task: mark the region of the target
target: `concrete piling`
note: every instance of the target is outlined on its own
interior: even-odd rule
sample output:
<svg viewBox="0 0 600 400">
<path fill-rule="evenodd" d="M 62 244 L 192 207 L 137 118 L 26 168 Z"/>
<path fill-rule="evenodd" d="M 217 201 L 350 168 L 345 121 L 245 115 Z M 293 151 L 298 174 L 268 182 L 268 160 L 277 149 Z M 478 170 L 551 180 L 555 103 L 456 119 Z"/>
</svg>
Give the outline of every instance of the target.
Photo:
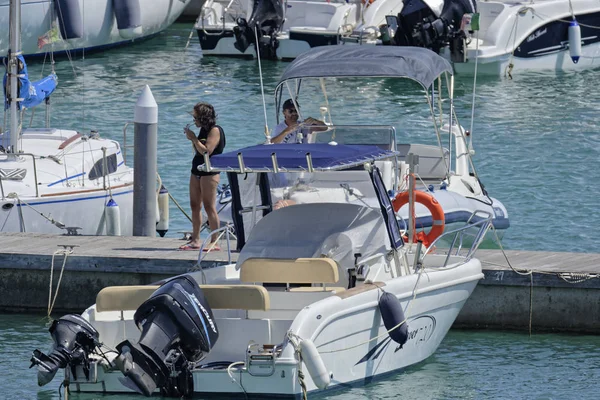
<svg viewBox="0 0 600 400">
<path fill-rule="evenodd" d="M 157 207 L 156 188 L 157 162 L 158 106 L 147 84 L 142 91 L 136 103 L 134 117 L 134 161 L 133 232 L 133 236 L 156 236 L 156 211 Z"/>
</svg>

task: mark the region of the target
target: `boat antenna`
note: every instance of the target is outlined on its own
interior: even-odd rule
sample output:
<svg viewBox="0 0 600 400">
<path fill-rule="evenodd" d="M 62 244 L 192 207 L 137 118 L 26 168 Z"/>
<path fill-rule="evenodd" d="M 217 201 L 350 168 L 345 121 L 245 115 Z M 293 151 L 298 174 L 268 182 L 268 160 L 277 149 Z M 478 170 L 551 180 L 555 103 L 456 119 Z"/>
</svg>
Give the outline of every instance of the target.
<svg viewBox="0 0 600 400">
<path fill-rule="evenodd" d="M 255 42 L 255 47 L 257 55 L 258 61 L 260 82 L 262 98 L 265 126 L 264 134 L 266 140 L 266 144 L 271 144 L 271 138 L 267 120 L 266 103 L 265 99 L 264 88 L 262 70 L 260 53 L 258 36 L 256 24 L 254 27 L 255 37 L 256 41 Z"/>
</svg>

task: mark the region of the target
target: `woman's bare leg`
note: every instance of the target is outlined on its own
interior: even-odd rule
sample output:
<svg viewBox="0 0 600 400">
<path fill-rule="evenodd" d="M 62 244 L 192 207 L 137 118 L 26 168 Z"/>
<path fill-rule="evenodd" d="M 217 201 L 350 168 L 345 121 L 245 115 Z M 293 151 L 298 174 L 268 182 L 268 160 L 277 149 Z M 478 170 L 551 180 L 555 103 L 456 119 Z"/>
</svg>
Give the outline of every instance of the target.
<svg viewBox="0 0 600 400">
<path fill-rule="evenodd" d="M 202 225 L 202 199 L 201 178 L 194 175 L 190 175 L 189 191 L 190 203 L 192 218 L 192 236 L 189 245 L 193 247 L 198 247 L 201 245 L 200 236 L 200 229 Z"/>
<path fill-rule="evenodd" d="M 218 229 L 220 225 L 220 222 L 216 206 L 216 198 L 217 188 L 220 181 L 220 177 L 218 173 L 217 175 L 207 176 L 203 176 L 200 181 L 202 196 L 202 202 L 207 216 L 210 229 L 214 231 Z M 215 242 L 217 240 L 218 234 L 214 233 L 212 236 L 211 242 Z"/>
</svg>

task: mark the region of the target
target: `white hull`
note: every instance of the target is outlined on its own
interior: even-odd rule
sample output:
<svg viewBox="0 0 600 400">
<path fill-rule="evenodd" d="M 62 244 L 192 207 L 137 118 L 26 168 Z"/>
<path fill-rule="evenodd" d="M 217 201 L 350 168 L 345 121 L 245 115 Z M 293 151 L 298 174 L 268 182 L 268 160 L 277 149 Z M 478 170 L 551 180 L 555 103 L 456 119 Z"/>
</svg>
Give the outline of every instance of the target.
<svg viewBox="0 0 600 400">
<path fill-rule="evenodd" d="M 59 41 L 38 48 L 38 39 L 52 29 L 52 25 L 56 20 L 54 1 L 48 0 L 37 1 L 31 0 L 23 0 L 21 13 L 22 17 L 22 51 L 25 56 L 38 54 L 42 55 L 50 51 L 57 53 L 82 49 L 90 50 L 123 44 L 135 40 L 149 37 L 160 32 L 172 24 L 180 15 L 190 0 L 140 0 L 141 18 L 141 27 L 131 30 L 119 30 L 117 25 L 111 0 L 79 0 L 80 18 L 83 30 L 82 37 Z M 1 0 L 0 5 L 0 26 L 9 27 L 9 0 Z M 9 45 L 9 29 L 3 29 L 0 33 L 0 57 L 6 56 Z"/>
<path fill-rule="evenodd" d="M 200 394 L 222 394 L 242 393 L 241 383 L 246 393 L 264 396 L 298 397 L 302 394 L 298 379 L 298 368 L 302 367 L 308 392 L 319 390 L 308 372 L 305 364 L 299 365 L 292 345 L 286 341 L 286 332 L 290 330 L 300 337 L 314 341 L 327 370 L 333 378 L 327 390 L 370 382 L 374 378 L 402 370 L 426 359 L 433 354 L 447 333 L 463 305 L 482 276 L 480 261 L 474 259 L 460 266 L 443 270 L 430 269 L 426 271 L 427 279 L 421 278 L 417 284 L 418 275 L 403 276 L 386 281 L 382 289 L 399 297 L 406 312 L 410 339 L 401 347 L 388 337 L 378 309 L 379 290 L 375 289 L 348 295 L 329 292 L 298 293 L 290 292 L 271 292 L 271 311 L 248 312 L 248 319 L 233 317 L 232 311 L 215 312 L 215 322 L 220 332 L 219 340 L 207 358 L 201 362 L 205 365 L 221 361 L 244 361 L 249 342 L 264 343 L 285 343 L 280 357 L 276 358 L 272 374 L 267 366 L 255 367 L 252 375 L 247 365 L 242 369 L 233 369 L 234 380 L 229 376 L 226 368 L 206 368 L 193 370 L 194 392 Z M 123 331 L 134 336 L 137 330 L 131 318 L 131 312 L 125 314 L 125 321 L 115 321 L 120 312 L 97 313 L 94 306 L 83 314 L 100 332 L 100 341 L 112 348 L 124 338 Z M 119 369 L 107 371 L 99 365 L 89 383 L 83 376 L 71 383 L 71 391 L 106 393 L 132 392 L 118 380 L 123 376 Z M 323 299 L 311 304 L 301 297 L 308 294 Z M 408 306 L 416 283 L 418 296 Z M 261 368 L 270 375 L 258 376 Z M 207 279 L 211 279 L 210 274 L 217 270 L 207 270 Z M 444 259 L 445 255 L 427 257 Z M 295 315 L 289 320 L 285 315 Z"/>
<path fill-rule="evenodd" d="M 589 0 L 575 0 L 571 2 L 563 0 L 544 0 L 526 4 L 496 1 L 486 2 L 478 2 L 478 9 L 480 13 L 480 31 L 474 35 L 466 50 L 468 62 L 454 64 L 456 72 L 472 74 L 475 70 L 475 61 L 477 58 L 477 74 L 504 75 L 527 71 L 578 71 L 600 66 L 600 43 L 597 26 L 600 21 L 600 3 Z M 581 29 L 581 54 L 577 64 L 572 61 L 570 53 L 568 26 L 572 18 L 570 5 Z"/>
</svg>

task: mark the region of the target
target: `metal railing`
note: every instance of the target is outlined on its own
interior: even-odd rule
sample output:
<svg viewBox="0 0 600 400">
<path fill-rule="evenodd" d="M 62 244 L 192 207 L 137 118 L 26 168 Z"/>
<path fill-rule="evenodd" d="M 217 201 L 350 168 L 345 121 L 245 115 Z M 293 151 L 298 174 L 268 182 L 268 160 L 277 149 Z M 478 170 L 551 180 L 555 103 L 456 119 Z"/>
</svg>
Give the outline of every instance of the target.
<svg viewBox="0 0 600 400">
<path fill-rule="evenodd" d="M 424 253 L 419 259 L 419 262 L 422 263 L 426 256 L 436 250 L 442 241 L 451 243 L 447 249 L 446 258 L 442 266 L 446 268 L 451 256 L 459 256 L 464 257 L 464 262 L 469 261 L 473 256 L 475 252 L 483 241 L 486 234 L 492 224 L 493 217 L 491 213 L 481 210 L 476 210 L 471 215 L 464 226 L 458 229 L 452 230 L 444 233 L 434 240 Z M 465 251 L 462 246 L 467 242 L 466 238 L 474 240 L 467 250 L 465 255 L 461 253 Z"/>
<path fill-rule="evenodd" d="M 134 122 L 130 121 L 126 122 L 123 128 L 123 144 L 122 146 L 123 160 L 125 163 L 127 162 L 126 157 L 127 152 L 127 148 L 134 148 L 134 145 L 127 145 L 127 129 L 129 125 L 134 124 L 132 123 Z"/>
</svg>

